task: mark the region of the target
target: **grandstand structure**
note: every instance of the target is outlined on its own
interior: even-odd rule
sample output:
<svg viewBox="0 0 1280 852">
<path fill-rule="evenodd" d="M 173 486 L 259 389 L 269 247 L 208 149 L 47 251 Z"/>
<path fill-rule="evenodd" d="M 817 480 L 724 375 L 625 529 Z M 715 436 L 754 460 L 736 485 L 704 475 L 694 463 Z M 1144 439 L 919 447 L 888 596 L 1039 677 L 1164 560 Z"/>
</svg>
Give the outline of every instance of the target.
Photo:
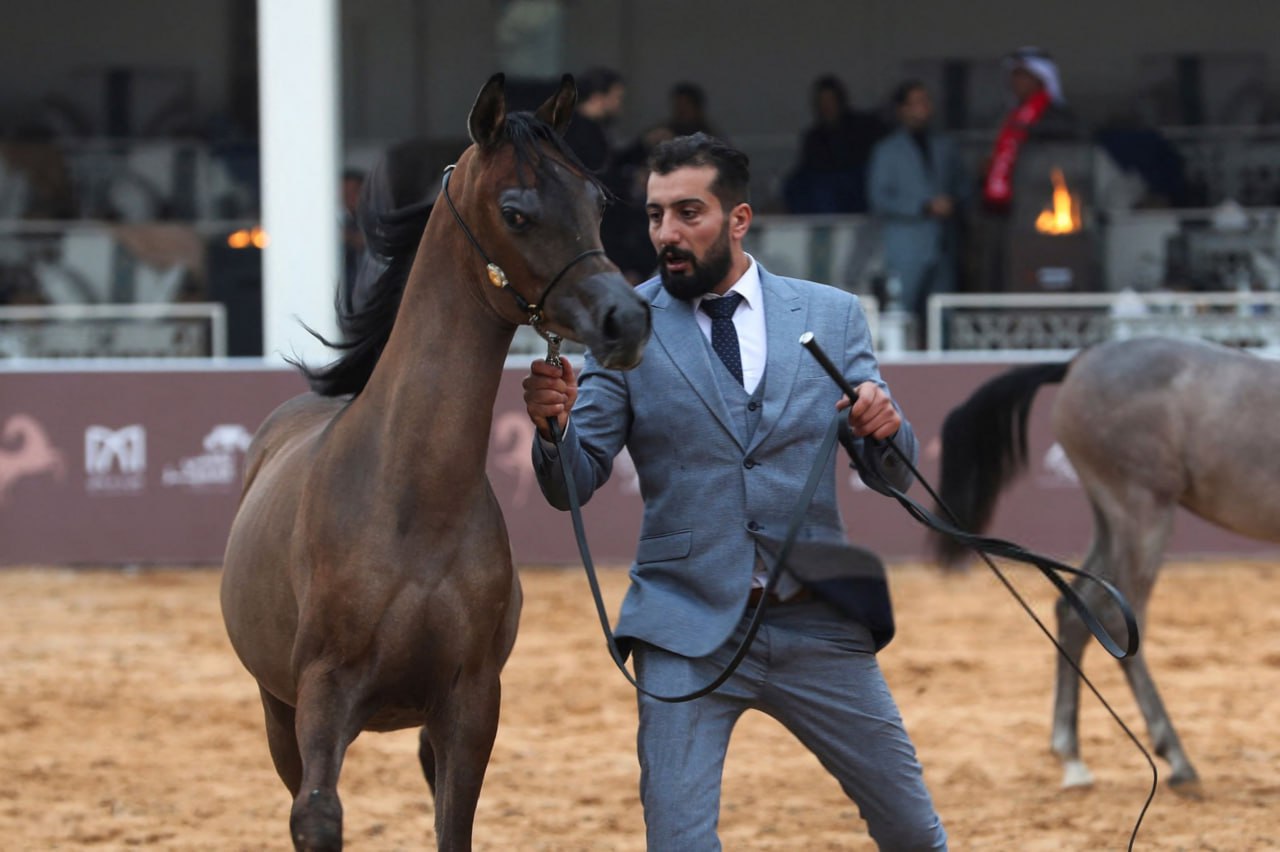
<svg viewBox="0 0 1280 852">
<path fill-rule="evenodd" d="M 1275 355 L 1280 346 L 1280 46 L 1248 0 L 1169 5 L 1165 0 L 988 2 L 978 17 L 964 4 L 933 4 L 927 11 L 891 0 L 763 2 L 759 0 L 499 0 L 489 3 L 410 0 L 135 0 L 48 0 L 7 9 L 0 33 L 0 542 L 0 564 L 28 561 L 217 561 L 249 436 L 274 405 L 305 387 L 283 357 L 328 358 L 302 325 L 333 334 L 335 290 L 345 274 L 341 176 L 367 169 L 388 146 L 410 139 L 434 176 L 467 145 L 463 118 L 484 79 L 503 70 L 511 103 L 531 107 L 564 72 L 611 65 L 627 80 L 626 105 L 611 131 L 621 145 L 664 119 L 671 85 L 693 80 L 707 92 L 709 122 L 752 157 L 754 219 L 746 248 L 773 272 L 818 280 L 860 295 L 887 378 L 926 444 L 950 405 L 1007 364 L 1059 359 L 1100 340 L 1149 334 L 1191 335 Z M 796 215 L 787 211 L 783 189 L 810 117 L 809 85 L 824 73 L 844 80 L 855 109 L 888 117 L 887 94 L 904 77 L 921 79 L 935 96 L 938 127 L 953 137 L 972 176 L 980 173 L 1007 105 L 999 57 L 1026 43 L 1050 49 L 1060 66 L 1068 102 L 1087 131 L 1075 142 L 1025 148 L 1017 176 L 1024 188 L 1001 266 L 966 278 L 962 292 L 934 295 L 923 318 L 904 311 L 887 279 L 876 218 L 862 213 Z M 494 422 L 489 472 L 509 517 L 521 517 L 511 541 L 530 561 L 573 561 L 568 538 L 543 534 L 563 519 L 538 504 L 528 469 L 529 424 L 520 405 L 519 378 L 544 344 L 524 331 L 516 335 Z M 1011 516 L 1009 534 L 1066 550 L 1086 539 L 1088 522 L 1069 476 L 1054 464 L 1043 412 L 1032 419 L 1032 454 L 1043 459 L 1018 506 L 1048 507 L 1041 513 Z M 636 497 L 620 459 L 613 486 L 592 505 L 617 516 L 599 553 L 625 559 L 633 546 Z M 920 557 L 924 544 L 887 509 L 859 503 L 866 543 L 889 555 Z M 1060 184 L 1080 210 L 1079 227 L 1060 234 L 1035 230 Z M 1174 552 L 1236 552 L 1246 545 L 1194 526 Z M 1177 166 L 1177 193 L 1144 168 L 1152 144 Z M 438 185 L 433 176 L 420 189 L 427 201 Z"/>
<path fill-rule="evenodd" d="M 1049 200 L 1048 178 L 1056 168 L 1084 202 L 1087 220 L 1078 235 L 1043 236 L 1025 228 L 1010 237 L 1009 264 L 996 279 L 968 280 L 962 300 L 947 297 L 911 325 L 885 292 L 876 221 L 865 214 L 789 215 L 781 191 L 809 116 L 804 92 L 813 76 L 830 71 L 846 81 L 856 107 L 876 111 L 895 80 L 923 79 L 939 103 L 938 123 L 957 140 L 972 174 L 979 173 L 1005 107 L 999 56 L 1011 46 L 958 9 L 936 8 L 927 31 L 888 0 L 859 0 L 837 6 L 806 0 L 784 11 L 766 3 L 745 17 L 729 2 L 504 0 L 494 4 L 367 0 L 194 0 L 178 10 L 160 0 L 141 0 L 117 11 L 85 0 L 52 0 L 7 14 L 0 73 L 0 304 L 23 306 L 31 322 L 67 323 L 67 305 L 218 304 L 227 317 L 213 352 L 274 358 L 291 352 L 323 358 L 298 323 L 331 333 L 333 286 L 342 276 L 337 183 L 341 170 L 367 168 L 390 143 L 416 137 L 444 163 L 467 143 L 460 122 L 480 81 L 497 68 L 507 72 L 513 99 L 533 101 L 562 71 L 611 64 L 628 80 L 628 101 L 614 134 L 622 142 L 663 117 L 667 87 L 678 79 L 694 79 L 708 92 L 713 125 L 753 157 L 755 220 L 749 248 L 769 269 L 850 289 L 879 311 L 891 351 L 1023 348 L 1040 316 L 1065 329 L 1084 309 L 1073 294 L 1097 293 L 1091 311 L 1170 293 L 1214 316 L 1147 327 L 1247 341 L 1259 335 L 1219 333 L 1224 322 L 1269 316 L 1268 294 L 1280 290 L 1280 47 L 1259 33 L 1243 0 L 1173 12 L 1155 0 L 1126 5 L 1045 3 L 1033 14 L 1008 1 L 1008 19 L 1022 22 L 1020 41 L 1048 46 L 1059 60 L 1069 103 L 1093 132 L 1077 143 L 1028 154 L 1023 176 L 1032 215 Z M 1183 197 L 1154 199 L 1132 157 L 1133 127 L 1156 133 L 1182 164 Z M 156 337 L 134 324 L 139 343 L 132 354 L 123 330 L 97 355 L 152 356 Z M 749 69 L 728 61 L 721 40 L 733 43 L 732 53 L 768 51 L 780 60 Z M 1053 338 L 1067 349 L 1121 326 L 1093 319 L 1083 333 Z M 1253 302 L 1244 314 L 1212 308 L 1225 292 Z M 96 37 L 87 44 L 64 24 L 74 19 Z M 1074 26 L 1091 16 L 1109 20 L 1104 28 Z M 10 343 L 3 359 L 37 351 Z"/>
</svg>

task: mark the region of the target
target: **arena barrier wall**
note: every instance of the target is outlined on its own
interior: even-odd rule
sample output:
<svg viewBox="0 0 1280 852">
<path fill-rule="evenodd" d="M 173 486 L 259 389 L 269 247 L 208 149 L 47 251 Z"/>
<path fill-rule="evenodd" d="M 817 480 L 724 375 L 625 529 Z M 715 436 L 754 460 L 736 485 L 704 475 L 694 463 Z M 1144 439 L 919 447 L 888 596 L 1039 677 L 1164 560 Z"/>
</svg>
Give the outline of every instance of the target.
<svg viewBox="0 0 1280 852">
<path fill-rule="evenodd" d="M 0 372 L 0 564 L 219 564 L 238 498 L 244 451 L 254 429 L 276 405 L 305 388 L 300 376 L 286 369 L 162 369 Z M 524 370 L 510 369 L 504 376 L 495 408 L 488 471 L 505 513 L 515 557 L 520 564 L 578 564 L 569 516 L 545 505 L 532 474 L 529 451 L 533 428 L 522 410 L 520 383 Z M 1031 469 L 1002 499 L 992 532 L 1038 550 L 1078 560 L 1091 536 L 1087 505 L 1060 450 L 1051 441 L 1048 418 L 1055 387 L 1043 388 L 1032 411 Z M 922 442 L 921 470 L 936 481 L 937 438 L 942 418 L 981 382 L 1010 365 L 989 363 L 890 363 L 883 366 L 885 378 L 914 425 Z M 843 459 L 839 462 L 840 500 L 851 538 L 894 559 L 928 559 L 925 532 L 894 502 L 865 489 Z M 642 504 L 630 460 L 620 457 L 610 481 L 585 507 L 586 522 L 595 559 L 601 564 L 630 562 L 638 532 Z M 1169 550 L 1176 555 L 1253 555 L 1276 551 L 1275 547 L 1226 532 L 1182 512 Z M 918 484 L 911 493 L 929 504 Z"/>
</svg>

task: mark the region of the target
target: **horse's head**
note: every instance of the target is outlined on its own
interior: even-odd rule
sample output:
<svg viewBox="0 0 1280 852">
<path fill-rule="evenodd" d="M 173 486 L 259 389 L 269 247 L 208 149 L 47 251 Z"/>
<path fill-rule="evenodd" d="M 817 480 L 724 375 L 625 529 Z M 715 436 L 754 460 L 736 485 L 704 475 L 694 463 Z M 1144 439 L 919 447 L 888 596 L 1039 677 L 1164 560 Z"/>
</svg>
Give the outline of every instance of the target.
<svg viewBox="0 0 1280 852">
<path fill-rule="evenodd" d="M 491 78 L 480 92 L 467 120 L 473 144 L 458 161 L 456 182 L 441 192 L 475 242 L 478 267 L 489 265 L 481 277 L 484 297 L 498 313 L 518 323 L 533 320 L 541 329 L 585 344 L 603 366 L 628 370 L 638 364 L 650 331 L 649 308 L 600 249 L 600 221 L 607 193 L 582 166 L 560 137 L 572 118 L 577 92 L 571 76 L 565 75 L 558 91 L 534 113 L 507 113 L 501 73 Z"/>
</svg>

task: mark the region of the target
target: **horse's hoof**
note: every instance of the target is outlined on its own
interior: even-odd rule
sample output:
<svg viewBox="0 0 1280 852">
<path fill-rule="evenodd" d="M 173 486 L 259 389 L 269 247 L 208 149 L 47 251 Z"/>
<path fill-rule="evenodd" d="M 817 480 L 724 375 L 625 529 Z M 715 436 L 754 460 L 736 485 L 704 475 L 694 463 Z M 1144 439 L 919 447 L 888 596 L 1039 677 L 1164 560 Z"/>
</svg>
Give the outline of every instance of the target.
<svg viewBox="0 0 1280 852">
<path fill-rule="evenodd" d="M 1174 776 L 1169 779 L 1169 787 L 1176 794 L 1181 797 L 1194 800 L 1200 800 L 1204 798 L 1204 792 L 1199 778 L 1193 774 L 1188 777 L 1182 777 Z"/>
<path fill-rule="evenodd" d="M 342 807 L 335 793 L 314 789 L 307 798 L 296 801 L 290 816 L 290 826 L 295 852 L 340 852 L 343 846 L 342 833 Z"/>
<path fill-rule="evenodd" d="M 1070 760 L 1065 763 L 1062 785 L 1063 790 L 1083 790 L 1091 788 L 1094 783 L 1094 777 L 1083 762 L 1079 760 Z"/>
</svg>

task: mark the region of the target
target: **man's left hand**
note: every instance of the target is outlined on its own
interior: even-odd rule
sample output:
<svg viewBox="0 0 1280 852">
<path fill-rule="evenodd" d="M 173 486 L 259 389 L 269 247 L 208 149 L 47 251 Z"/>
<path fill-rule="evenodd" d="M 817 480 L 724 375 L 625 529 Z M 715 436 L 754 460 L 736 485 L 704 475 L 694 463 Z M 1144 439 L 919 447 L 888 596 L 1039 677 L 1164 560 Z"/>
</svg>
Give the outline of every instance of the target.
<svg viewBox="0 0 1280 852">
<path fill-rule="evenodd" d="M 842 397 L 837 404 L 837 410 L 849 409 L 849 424 L 855 435 L 883 440 L 893 437 L 901 426 L 901 417 L 889 396 L 876 382 L 866 381 L 856 387 L 857 399 L 851 406 L 848 397 Z"/>
</svg>

